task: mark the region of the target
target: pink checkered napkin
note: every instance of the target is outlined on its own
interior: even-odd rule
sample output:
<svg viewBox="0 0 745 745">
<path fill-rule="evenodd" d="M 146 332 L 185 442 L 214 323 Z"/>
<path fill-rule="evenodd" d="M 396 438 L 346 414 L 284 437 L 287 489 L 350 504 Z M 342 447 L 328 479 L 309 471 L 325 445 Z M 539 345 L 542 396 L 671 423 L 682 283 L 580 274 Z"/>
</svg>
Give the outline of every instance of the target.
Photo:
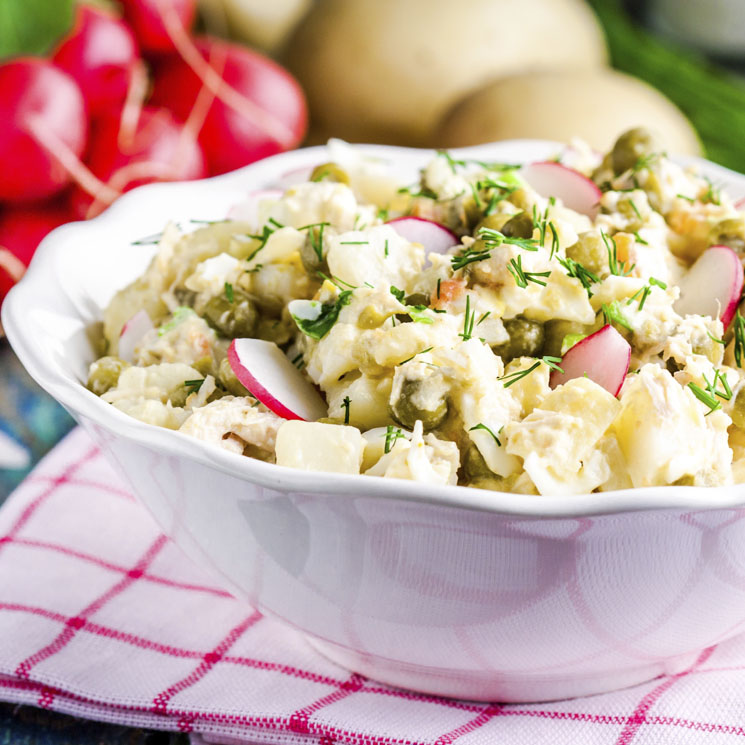
<svg viewBox="0 0 745 745">
<path fill-rule="evenodd" d="M 75 430 L 51 453 L 0 510 L 0 698 L 90 718 L 130 725 L 202 733 L 209 742 L 304 743 L 366 745 L 494 745 L 550 745 L 707 744 L 745 742 L 745 637 L 704 651 L 689 671 L 616 693 L 553 704 L 502 706 L 432 698 L 392 689 L 339 668 L 314 652 L 301 636 L 231 598 L 163 536 L 147 514 L 125 490 L 83 431 Z"/>
</svg>

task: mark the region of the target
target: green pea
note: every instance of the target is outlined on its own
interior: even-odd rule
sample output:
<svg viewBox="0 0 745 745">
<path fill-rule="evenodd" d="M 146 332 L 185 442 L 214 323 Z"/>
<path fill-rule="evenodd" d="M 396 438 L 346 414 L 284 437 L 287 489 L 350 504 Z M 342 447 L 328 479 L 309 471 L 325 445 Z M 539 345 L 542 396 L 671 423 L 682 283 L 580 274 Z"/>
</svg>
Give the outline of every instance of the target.
<svg viewBox="0 0 745 745">
<path fill-rule="evenodd" d="M 650 131 L 645 128 L 639 127 L 626 131 L 617 139 L 612 150 L 612 162 L 614 173 L 618 175 L 635 167 L 641 158 L 660 151 L 659 145 Z"/>
<path fill-rule="evenodd" d="M 578 263 L 601 279 L 609 275 L 608 260 L 608 251 L 599 233 L 594 231 L 589 231 L 579 235 L 576 243 L 566 249 L 567 257 Z"/>
<path fill-rule="evenodd" d="M 493 351 L 501 357 L 505 363 L 515 358 L 525 356 L 539 356 L 543 348 L 545 339 L 544 324 L 538 321 L 530 320 L 518 315 L 518 317 L 504 321 L 505 328 L 510 337 L 509 342 L 493 347 Z"/>
<path fill-rule="evenodd" d="M 736 395 L 733 407 L 730 415 L 734 425 L 740 429 L 745 429 L 745 387 L 741 387 Z"/>
<path fill-rule="evenodd" d="M 485 479 L 493 479 L 497 477 L 488 467 L 480 451 L 473 442 L 469 442 L 462 459 L 461 471 L 461 476 L 468 483 L 470 483 Z"/>
<path fill-rule="evenodd" d="M 250 395 L 248 391 L 238 379 L 233 370 L 227 358 L 223 358 L 219 364 L 216 379 L 217 383 L 229 393 L 238 397 L 244 397 Z"/>
<path fill-rule="evenodd" d="M 509 219 L 503 226 L 501 231 L 505 236 L 519 238 L 528 239 L 532 237 L 534 227 L 532 217 L 526 212 L 521 212 Z"/>
<path fill-rule="evenodd" d="M 448 411 L 448 403 L 445 397 L 436 399 L 434 408 L 424 408 L 422 404 L 423 398 L 420 394 L 426 382 L 416 379 L 403 381 L 399 398 L 390 407 L 390 413 L 393 419 L 401 426 L 408 430 L 412 430 L 417 420 L 421 420 L 425 431 L 429 431 L 439 426 L 446 418 Z"/>
<path fill-rule="evenodd" d="M 212 297 L 207 303 L 203 312 L 204 317 L 208 324 L 221 335 L 227 338 L 242 338 L 254 336 L 258 319 L 258 314 L 253 302 L 246 292 L 234 286 L 233 291 L 232 303 L 224 293 Z"/>
<path fill-rule="evenodd" d="M 117 386 L 120 375 L 126 368 L 130 367 L 129 363 L 117 357 L 111 356 L 107 356 L 99 359 L 91 364 L 87 384 L 87 388 L 95 394 L 99 396 Z"/>
<path fill-rule="evenodd" d="M 334 163 L 325 163 L 315 167 L 311 174 L 310 181 L 316 182 L 321 181 L 328 181 L 349 184 L 350 180 L 348 174 L 341 167 Z"/>
<path fill-rule="evenodd" d="M 717 222 L 711 230 L 709 238 L 709 245 L 727 245 L 739 254 L 745 254 L 745 217 L 740 216 L 736 218 L 730 218 Z"/>
</svg>

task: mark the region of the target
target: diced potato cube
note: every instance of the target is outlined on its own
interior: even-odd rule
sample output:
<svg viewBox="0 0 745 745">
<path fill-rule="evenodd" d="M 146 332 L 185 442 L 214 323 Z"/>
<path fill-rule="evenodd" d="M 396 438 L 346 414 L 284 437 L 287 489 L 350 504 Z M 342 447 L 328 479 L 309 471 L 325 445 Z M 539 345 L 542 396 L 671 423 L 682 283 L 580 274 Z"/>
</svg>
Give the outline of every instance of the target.
<svg viewBox="0 0 745 745">
<path fill-rule="evenodd" d="M 291 420 L 284 423 L 277 432 L 276 445 L 276 464 L 311 471 L 359 474 L 365 447 L 365 440 L 358 429 L 354 427 L 296 420 Z"/>
</svg>

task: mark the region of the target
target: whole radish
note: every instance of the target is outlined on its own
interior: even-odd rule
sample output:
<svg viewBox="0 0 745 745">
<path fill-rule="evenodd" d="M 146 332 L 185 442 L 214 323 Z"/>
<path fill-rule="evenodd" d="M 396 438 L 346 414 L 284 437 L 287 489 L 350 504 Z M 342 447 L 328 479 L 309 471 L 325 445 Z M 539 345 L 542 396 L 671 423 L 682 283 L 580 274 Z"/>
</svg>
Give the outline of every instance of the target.
<svg viewBox="0 0 745 745">
<path fill-rule="evenodd" d="M 85 147 L 88 124 L 84 99 L 79 87 L 71 76 L 47 60 L 32 58 L 22 58 L 0 66 L 0 161 L 4 170 L 0 182 L 0 201 L 18 201 L 39 199 L 51 196 L 63 189 L 70 181 L 69 169 L 63 163 L 79 158 Z"/>
<path fill-rule="evenodd" d="M 114 105 L 121 105 L 125 100 L 133 69 L 139 57 L 135 39 L 127 25 L 104 10 L 86 5 L 79 5 L 74 28 L 53 54 L 52 61 L 72 76 L 81 87 L 90 114 L 97 114 Z"/>
<path fill-rule="evenodd" d="M 209 38 L 201 38 L 194 45 L 188 40 L 181 40 L 180 56 L 173 55 L 157 62 L 154 73 L 153 103 L 170 109 L 184 120 L 203 120 L 199 136 L 212 175 L 224 173 L 273 154 L 296 147 L 304 137 L 307 124 L 307 110 L 303 93 L 294 78 L 280 66 L 264 56 L 238 45 Z"/>
<path fill-rule="evenodd" d="M 143 52 L 153 54 L 173 52 L 175 48 L 171 35 L 166 28 L 165 13 L 172 14 L 173 21 L 179 25 L 182 30 L 188 32 L 191 28 L 195 19 L 197 6 L 196 0 L 121 0 L 125 17 L 132 28 Z"/>
<path fill-rule="evenodd" d="M 207 174 L 201 146 L 168 110 L 144 106 L 134 127 L 129 131 L 122 127 L 120 118 L 109 115 L 94 121 L 86 162 L 91 172 L 106 185 L 108 193 L 89 194 L 79 187 L 74 190 L 72 201 L 75 213 L 82 218 L 94 216 L 106 208 L 117 195 L 143 184 L 159 181 L 189 180 L 202 178 Z"/>
<path fill-rule="evenodd" d="M 69 209 L 63 202 L 44 205 L 15 205 L 5 207 L 0 213 L 0 302 L 23 273 L 30 262 L 38 245 L 45 236 L 55 228 L 72 219 Z"/>
</svg>

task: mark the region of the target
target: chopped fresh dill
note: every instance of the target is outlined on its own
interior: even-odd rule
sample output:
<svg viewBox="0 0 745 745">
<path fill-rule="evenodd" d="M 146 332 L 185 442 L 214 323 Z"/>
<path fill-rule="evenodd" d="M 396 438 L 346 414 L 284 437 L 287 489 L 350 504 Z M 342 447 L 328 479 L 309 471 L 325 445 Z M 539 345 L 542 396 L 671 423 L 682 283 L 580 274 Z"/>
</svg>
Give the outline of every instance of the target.
<svg viewBox="0 0 745 745">
<path fill-rule="evenodd" d="M 292 364 L 296 366 L 297 367 L 299 362 L 300 363 L 303 359 L 303 354 L 304 353 L 300 352 L 291 360 Z"/>
<path fill-rule="evenodd" d="M 394 296 L 400 303 L 404 304 L 405 292 L 402 290 L 392 285 L 390 287 L 390 294 Z"/>
<path fill-rule="evenodd" d="M 273 218 L 269 218 L 266 224 L 263 226 L 261 234 L 249 235 L 250 238 L 260 241 L 260 245 L 248 256 L 247 260 L 250 261 L 264 248 L 271 235 L 278 229 L 284 227 L 284 226 Z"/>
<path fill-rule="evenodd" d="M 639 220 L 642 220 L 642 217 L 633 199 L 629 199 L 628 202 Z"/>
<path fill-rule="evenodd" d="M 384 249 L 384 256 L 387 257 L 389 256 L 389 240 L 387 239 L 385 240 Z"/>
<path fill-rule="evenodd" d="M 162 238 L 163 232 L 147 236 L 131 242 L 130 245 L 136 246 L 145 245 L 153 245 L 158 243 Z"/>
<path fill-rule="evenodd" d="M 712 341 L 723 346 L 727 345 L 726 344 L 726 341 L 722 338 L 723 339 L 718 339 L 714 336 L 708 331 L 707 330 L 707 334 Z"/>
<path fill-rule="evenodd" d="M 629 305 L 638 297 L 640 297 L 639 302 L 638 309 L 642 311 L 647 298 L 651 292 L 653 285 L 665 290 L 667 289 L 667 284 L 664 282 L 653 277 L 650 277 L 648 284 L 638 290 L 632 297 L 628 299 L 626 304 Z"/>
<path fill-rule="evenodd" d="M 193 224 L 209 225 L 222 224 L 229 221 L 226 217 L 221 219 L 216 219 L 212 220 L 204 219 L 190 219 L 189 222 Z"/>
<path fill-rule="evenodd" d="M 563 373 L 563 369 L 559 365 L 561 357 L 543 356 L 528 368 L 521 370 L 517 370 L 502 376 L 499 380 L 508 382 L 503 382 L 504 387 L 506 388 L 522 379 L 537 369 L 541 363 L 546 364 L 550 369 Z"/>
<path fill-rule="evenodd" d="M 431 351 L 435 347 L 429 347 L 427 348 L 422 350 L 416 353 L 410 357 L 398 363 L 398 365 L 402 365 L 407 363 L 413 360 L 417 355 L 424 354 Z"/>
<path fill-rule="evenodd" d="M 320 262 L 323 262 L 323 235 L 325 227 L 330 226 L 330 222 L 318 222 L 320 223 L 309 224 L 298 228 L 299 231 L 308 230 L 308 239 Z"/>
<path fill-rule="evenodd" d="M 552 259 L 559 249 L 559 240 L 557 231 L 555 226 L 552 221 L 548 223 L 548 227 L 551 231 L 552 236 L 550 254 L 549 259 Z"/>
<path fill-rule="evenodd" d="M 493 430 L 483 423 L 480 423 L 470 428 L 469 431 L 482 430 L 486 431 L 495 441 L 498 447 L 501 447 L 501 442 Z"/>
<path fill-rule="evenodd" d="M 688 386 L 696 397 L 709 408 L 707 415 L 721 408 L 721 403 L 710 392 L 689 381 Z"/>
<path fill-rule="evenodd" d="M 437 299 L 440 299 L 440 294 L 442 278 L 438 278 L 437 283 L 436 289 L 436 293 Z"/>
<path fill-rule="evenodd" d="M 352 290 L 357 289 L 357 286 L 351 284 L 334 275 L 329 276 L 322 272 L 317 270 L 316 274 L 323 279 L 330 282 L 340 289 L 344 286 Z"/>
<path fill-rule="evenodd" d="M 233 304 L 234 300 L 234 290 L 232 284 L 226 281 L 224 285 L 224 290 L 225 296 L 229 303 Z"/>
<path fill-rule="evenodd" d="M 466 303 L 463 332 L 459 333 L 463 340 L 466 341 L 472 338 L 472 336 L 474 325 L 475 312 L 471 309 L 470 302 L 470 295 L 466 294 Z"/>
<path fill-rule="evenodd" d="M 734 355 L 737 367 L 742 368 L 743 356 L 745 352 L 745 320 L 738 309 L 733 323 L 734 333 Z"/>
<path fill-rule="evenodd" d="M 342 245 L 368 245 L 370 241 L 340 241 L 339 244 Z"/>
<path fill-rule="evenodd" d="M 491 311 L 486 311 L 480 318 L 476 324 L 476 326 L 478 326 L 491 315 Z"/>
<path fill-rule="evenodd" d="M 580 263 L 568 257 L 566 258 L 558 257 L 558 261 L 564 268 L 568 276 L 578 279 L 587 292 L 590 298 L 593 294 L 591 288 L 592 284 L 598 283 L 601 281 L 599 277 L 587 269 Z"/>
<path fill-rule="evenodd" d="M 513 276 L 518 287 L 527 288 L 529 281 L 542 286 L 546 286 L 547 282 L 543 278 L 549 278 L 551 271 L 541 272 L 535 272 L 525 271 L 522 266 L 522 255 L 518 255 L 517 259 L 512 258 L 508 264 L 507 268 Z"/>
<path fill-rule="evenodd" d="M 348 426 L 350 419 L 350 413 L 351 401 L 348 395 L 343 399 L 342 405 L 342 409 L 343 407 L 345 411 L 344 418 L 344 424 Z"/>
<path fill-rule="evenodd" d="M 625 317 L 620 309 L 618 300 L 615 300 L 608 304 L 603 304 L 601 307 L 602 312 L 607 323 L 616 323 L 633 332 L 633 328 Z"/>
<path fill-rule="evenodd" d="M 503 244 L 515 245 L 524 250 L 531 251 L 538 251 L 539 245 L 537 240 L 508 236 L 499 231 L 484 227 L 478 230 L 478 238 L 482 240 L 485 247 L 484 249 L 475 249 L 471 247 L 451 258 L 451 264 L 454 271 L 460 269 L 471 263 L 489 259 L 491 255 L 491 251 Z"/>
<path fill-rule="evenodd" d="M 617 245 L 614 237 L 609 236 L 601 229 L 600 234 L 608 252 L 609 267 L 611 274 L 618 276 L 628 276 L 636 265 L 633 265 L 627 269 L 625 262 L 617 260 Z"/>
<path fill-rule="evenodd" d="M 385 440 L 384 451 L 387 455 L 391 450 L 397 440 L 405 437 L 402 430 L 400 428 L 396 428 L 392 425 L 387 425 L 385 435 Z"/>
<path fill-rule="evenodd" d="M 718 206 L 721 205 L 721 193 L 719 188 L 715 186 L 713 182 L 708 177 L 704 176 L 704 178 L 708 184 L 708 188 L 702 199 L 702 201 L 714 204 Z"/>
<path fill-rule="evenodd" d="M 204 379 L 197 379 L 193 380 L 188 380 L 184 381 L 184 385 L 187 389 L 187 393 L 189 394 L 198 392 L 201 388 L 202 384 L 204 383 Z"/>
<path fill-rule="evenodd" d="M 637 231 L 633 233 L 637 242 L 643 245 L 649 245 L 648 241 L 647 241 L 641 237 L 638 231 Z"/>
<path fill-rule="evenodd" d="M 675 197 L 683 199 L 685 200 L 692 204 L 696 202 L 695 198 L 679 193 L 675 195 L 677 196 Z"/>
</svg>

